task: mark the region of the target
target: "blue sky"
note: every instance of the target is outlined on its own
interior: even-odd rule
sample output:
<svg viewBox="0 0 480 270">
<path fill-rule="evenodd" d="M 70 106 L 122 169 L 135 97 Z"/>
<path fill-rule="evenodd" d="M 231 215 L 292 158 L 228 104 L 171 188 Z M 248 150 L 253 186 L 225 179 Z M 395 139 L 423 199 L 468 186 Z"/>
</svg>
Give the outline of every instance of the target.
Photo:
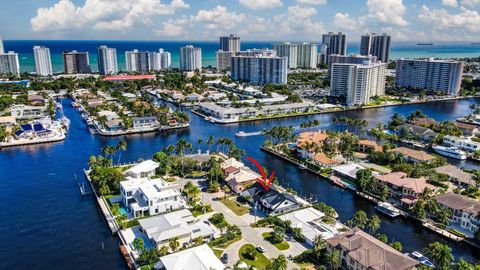
<svg viewBox="0 0 480 270">
<path fill-rule="evenodd" d="M 348 33 L 349 39 L 357 40 L 363 32 L 388 32 L 396 41 L 480 41 L 480 0 L 25 0 L 24 0 L 18 0 L 3 4 L 0 10 L 0 35 L 7 39 L 105 39 L 136 40 L 216 40 L 218 36 L 233 33 L 240 35 L 243 40 L 319 40 L 322 33 L 329 31 L 342 31 Z"/>
</svg>

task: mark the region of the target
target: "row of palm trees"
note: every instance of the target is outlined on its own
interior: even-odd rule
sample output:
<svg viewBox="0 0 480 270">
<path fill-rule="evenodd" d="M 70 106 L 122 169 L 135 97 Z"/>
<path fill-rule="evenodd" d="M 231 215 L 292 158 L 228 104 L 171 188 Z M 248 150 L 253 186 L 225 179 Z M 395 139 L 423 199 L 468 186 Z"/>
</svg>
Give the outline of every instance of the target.
<svg viewBox="0 0 480 270">
<path fill-rule="evenodd" d="M 117 163 L 118 166 L 120 164 L 121 156 L 122 152 L 126 151 L 128 146 L 127 142 L 122 140 L 120 141 L 119 141 L 117 145 L 113 146 L 114 145 L 107 145 L 102 147 L 101 151 L 104 156 L 108 159 L 108 158 L 112 159 L 112 164 L 116 153 L 118 152 L 119 153 Z"/>
</svg>

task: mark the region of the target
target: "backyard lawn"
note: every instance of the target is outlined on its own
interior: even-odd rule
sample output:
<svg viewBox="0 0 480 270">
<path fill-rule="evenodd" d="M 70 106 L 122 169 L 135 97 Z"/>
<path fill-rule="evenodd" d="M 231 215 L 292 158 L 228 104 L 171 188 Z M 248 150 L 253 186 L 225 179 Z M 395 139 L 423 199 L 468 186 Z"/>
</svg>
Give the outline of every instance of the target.
<svg viewBox="0 0 480 270">
<path fill-rule="evenodd" d="M 227 197 L 226 199 L 222 197 L 220 200 L 222 203 L 238 216 L 241 216 L 250 212 L 250 207 L 243 205 L 236 201 L 236 199 L 231 199 L 233 198 Z"/>
<path fill-rule="evenodd" d="M 266 233 L 262 233 L 262 237 L 276 247 L 277 249 L 282 250 L 286 250 L 290 247 L 288 242 L 284 240 L 283 242 L 279 243 L 275 243 L 271 240 L 270 233 L 271 232 L 264 232 Z"/>
<path fill-rule="evenodd" d="M 267 258 L 261 253 L 255 250 L 255 260 L 250 260 L 244 257 L 245 250 L 249 247 L 255 249 L 254 245 L 248 244 L 244 244 L 239 250 L 239 259 L 249 265 L 261 270 L 265 269 L 267 265 L 271 263 L 269 259 Z"/>
</svg>

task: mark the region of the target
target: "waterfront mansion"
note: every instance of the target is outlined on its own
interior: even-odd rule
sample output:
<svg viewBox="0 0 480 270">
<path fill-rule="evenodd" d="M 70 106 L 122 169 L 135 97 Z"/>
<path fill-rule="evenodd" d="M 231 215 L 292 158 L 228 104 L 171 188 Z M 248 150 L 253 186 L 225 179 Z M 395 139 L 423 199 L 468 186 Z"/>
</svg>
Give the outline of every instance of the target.
<svg viewBox="0 0 480 270">
<path fill-rule="evenodd" d="M 186 202 L 180 193 L 178 185 L 167 183 L 162 178 L 152 179 L 151 178 L 154 174 L 154 168 L 159 166 L 153 161 L 149 160 L 141 163 L 131 168 L 125 172 L 126 177 L 126 181 L 120 182 L 121 199 L 128 212 L 132 214 L 134 218 L 141 217 L 147 214 L 151 216 L 159 214 L 185 208 Z"/>
</svg>

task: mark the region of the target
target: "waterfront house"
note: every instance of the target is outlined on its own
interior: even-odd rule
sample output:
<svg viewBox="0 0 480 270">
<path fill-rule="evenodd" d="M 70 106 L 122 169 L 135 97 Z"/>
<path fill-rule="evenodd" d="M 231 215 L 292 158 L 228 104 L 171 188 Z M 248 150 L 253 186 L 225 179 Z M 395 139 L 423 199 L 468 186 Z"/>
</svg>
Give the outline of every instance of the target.
<svg viewBox="0 0 480 270">
<path fill-rule="evenodd" d="M 34 106 L 44 106 L 46 104 L 46 100 L 45 99 L 42 95 L 34 94 L 29 94 L 27 97 L 28 104 Z"/>
<path fill-rule="evenodd" d="M 261 179 L 261 176 L 247 167 L 244 167 L 230 173 L 226 176 L 225 180 L 227 184 L 233 192 L 238 193 L 240 193 L 253 184 L 258 180 L 256 179 Z"/>
<path fill-rule="evenodd" d="M 460 169 L 456 166 L 450 164 L 440 167 L 434 169 L 438 173 L 444 174 L 449 176 L 449 181 L 461 188 L 475 187 L 476 186 L 476 182 L 473 175 L 464 171 Z"/>
<path fill-rule="evenodd" d="M 450 192 L 437 196 L 436 198 L 441 207 L 450 209 L 452 213 L 449 220 L 452 224 L 450 225 L 457 225 L 473 234 L 480 228 L 480 202 L 477 200 L 471 199 L 461 195 Z"/>
<path fill-rule="evenodd" d="M 161 257 L 159 262 L 154 265 L 154 269 L 159 270 L 185 270 L 189 269 L 194 270 L 222 270 L 226 268 L 223 264 L 214 253 L 212 249 L 207 245 L 202 245 L 183 250 L 178 252 Z"/>
<path fill-rule="evenodd" d="M 415 163 L 419 163 L 424 162 L 429 163 L 435 160 L 435 157 L 429 154 L 424 151 L 418 150 L 414 150 L 409 148 L 403 147 L 398 147 L 396 148 L 391 150 L 396 156 L 400 155 L 408 162 Z"/>
<path fill-rule="evenodd" d="M 407 122 L 413 125 L 419 126 L 428 127 L 432 126 L 437 125 L 437 122 L 433 119 L 429 117 L 418 117 L 420 118 L 416 118 L 409 120 L 407 120 Z"/>
<path fill-rule="evenodd" d="M 188 94 L 185 98 L 186 101 L 191 102 L 198 102 L 204 99 L 205 98 L 201 95 L 196 93 L 190 93 L 192 94 Z"/>
<path fill-rule="evenodd" d="M 185 200 L 182 197 L 177 185 L 167 183 L 161 179 L 135 178 L 127 177 L 127 180 L 120 182 L 120 188 L 122 201 L 129 212 L 133 214 L 134 217 L 142 217 L 147 214 L 149 215 L 153 215 L 185 208 L 186 204 Z"/>
<path fill-rule="evenodd" d="M 252 107 L 242 108 L 234 108 L 230 107 L 228 108 L 220 106 L 214 103 L 209 102 L 199 103 L 199 110 L 211 116 L 220 121 L 233 121 L 238 120 L 242 118 L 253 118 L 262 113 L 257 109 Z"/>
<path fill-rule="evenodd" d="M 93 108 L 103 106 L 104 104 L 104 100 L 100 98 L 92 98 L 94 99 L 89 99 L 87 102 L 87 104 L 88 106 Z"/>
<path fill-rule="evenodd" d="M 359 170 L 366 169 L 365 167 L 355 163 L 351 163 L 353 164 L 345 164 L 337 166 L 332 168 L 332 176 L 338 177 L 342 179 L 346 179 L 348 180 L 355 181 L 357 177 L 356 175 Z"/>
<path fill-rule="evenodd" d="M 16 119 L 14 116 L 0 116 L 0 126 L 5 126 L 9 128 L 12 128 L 17 124 Z"/>
<path fill-rule="evenodd" d="M 180 247 L 187 247 L 193 242 L 195 238 L 199 237 L 203 238 L 207 242 L 213 239 L 215 232 L 213 228 L 208 224 L 202 221 L 197 221 L 189 210 L 185 209 L 138 220 L 141 231 L 146 234 L 150 242 L 159 249 L 163 246 L 168 246 L 170 239 L 177 238 L 177 240 L 180 244 Z"/>
<path fill-rule="evenodd" d="M 410 134 L 423 141 L 430 142 L 434 140 L 438 135 L 438 134 L 429 128 L 424 127 L 422 126 L 410 124 L 404 124 L 397 127 L 395 133 L 400 136 L 406 132 Z"/>
<path fill-rule="evenodd" d="M 324 239 L 328 239 L 335 236 L 339 233 L 336 227 L 325 223 L 321 220 L 325 215 L 325 214 L 311 207 L 291 212 L 278 217 L 284 221 L 290 221 L 292 228 L 301 228 L 301 233 L 306 243 L 310 248 L 314 246 L 314 242 L 316 237 L 320 235 Z"/>
<path fill-rule="evenodd" d="M 445 136 L 443 139 L 443 144 L 448 146 L 455 147 L 470 152 L 475 152 L 480 150 L 480 142 L 476 142 L 467 137 L 446 136 Z"/>
<path fill-rule="evenodd" d="M 365 269 L 372 270 L 408 270 L 415 269 L 419 263 L 415 260 L 406 255 L 396 250 L 387 244 L 382 242 L 369 234 L 357 228 L 354 229 L 354 230 L 339 234 L 331 238 L 326 240 L 328 250 L 338 250 L 340 254 L 341 267 L 344 269 L 361 270 Z"/>
<path fill-rule="evenodd" d="M 327 132 L 318 130 L 320 131 L 307 132 L 303 132 L 299 134 L 297 139 L 296 146 L 298 152 L 303 159 L 311 159 L 313 160 L 316 154 L 314 148 L 318 149 L 322 146 L 324 142 L 328 137 Z"/>
<path fill-rule="evenodd" d="M 132 118 L 133 128 L 136 129 L 153 129 L 157 127 L 158 127 L 158 122 L 155 116 L 151 116 L 147 117 L 134 117 Z"/>
<path fill-rule="evenodd" d="M 360 140 L 358 143 L 358 151 L 363 152 L 361 153 L 380 152 L 382 151 L 382 146 L 377 143 L 377 142 L 369 140 Z"/>
<path fill-rule="evenodd" d="M 107 130 L 110 131 L 118 131 L 123 129 L 123 121 L 120 119 L 112 119 L 114 120 L 105 121 L 104 125 Z"/>
<path fill-rule="evenodd" d="M 454 122 L 454 124 L 457 128 L 461 130 L 465 136 L 472 136 L 478 133 L 479 133 L 479 129 L 477 125 L 470 124 L 466 123 L 458 122 Z"/>
<path fill-rule="evenodd" d="M 106 120 L 109 121 L 120 118 L 118 114 L 117 113 L 112 111 L 103 110 L 98 112 L 98 117 L 105 117 Z"/>
<path fill-rule="evenodd" d="M 152 160 L 145 160 L 130 168 L 125 171 L 124 174 L 126 177 L 139 178 L 153 177 L 155 174 L 155 170 L 159 167 L 158 163 Z"/>
<path fill-rule="evenodd" d="M 403 172 L 395 172 L 382 175 L 375 175 L 377 182 L 377 189 L 382 189 L 384 185 L 388 187 L 390 198 L 399 200 L 402 206 L 406 208 L 410 208 L 414 206 L 420 194 L 424 192 L 426 188 L 427 189 L 435 191 L 437 188 L 427 182 L 424 178 L 415 178 L 407 177 L 407 174 Z"/>
<path fill-rule="evenodd" d="M 325 153 L 321 152 L 319 153 L 315 153 L 313 156 L 312 161 L 317 165 L 326 168 L 331 168 L 339 163 L 338 162 L 338 161 L 327 156 Z"/>
<path fill-rule="evenodd" d="M 27 139 L 40 138 L 44 138 L 50 136 L 53 132 L 50 130 L 44 127 L 41 123 L 36 123 L 32 122 L 20 126 L 19 131 L 18 129 L 15 133 L 15 137 L 18 139 Z"/>
<path fill-rule="evenodd" d="M 239 170 L 245 166 L 244 163 L 241 162 L 234 158 L 231 158 L 224 160 L 221 165 L 221 169 L 224 171 L 225 175 L 235 172 Z"/>
<path fill-rule="evenodd" d="M 252 203 L 256 204 L 259 210 L 263 211 L 266 215 L 274 215 L 286 213 L 297 209 L 301 206 L 299 201 L 292 194 L 288 193 L 283 193 L 278 190 L 272 182 L 269 189 L 267 191 L 258 181 L 248 189 L 242 192 L 241 195 L 246 199 Z"/>
<path fill-rule="evenodd" d="M 45 117 L 46 106 L 32 106 L 21 104 L 15 104 L 10 107 L 10 114 L 17 119 L 37 119 Z"/>
</svg>

